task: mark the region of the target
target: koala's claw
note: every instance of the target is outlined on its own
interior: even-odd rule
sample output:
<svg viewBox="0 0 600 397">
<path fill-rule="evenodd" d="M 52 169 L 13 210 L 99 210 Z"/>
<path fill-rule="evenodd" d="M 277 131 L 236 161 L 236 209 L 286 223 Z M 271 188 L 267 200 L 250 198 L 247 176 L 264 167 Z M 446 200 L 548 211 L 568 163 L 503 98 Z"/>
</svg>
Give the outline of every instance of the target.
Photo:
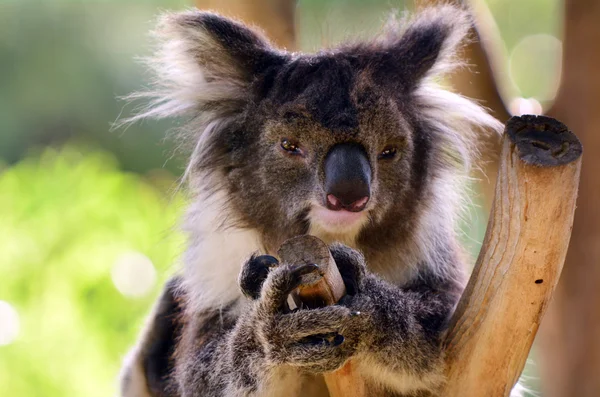
<svg viewBox="0 0 600 397">
<path fill-rule="evenodd" d="M 301 367 L 305 370 L 312 372 L 319 373 L 333 371 L 342 366 L 351 355 L 353 350 L 344 343 L 345 339 L 342 335 L 334 333 L 323 335 L 316 335 L 288 345 L 283 347 L 280 354 L 271 356 L 275 362 L 290 364 Z M 281 361 L 276 358 L 282 359 Z"/>
<path fill-rule="evenodd" d="M 331 342 L 333 346 L 338 346 L 342 344 L 345 340 L 344 336 L 339 334 L 336 334 Z"/>
<path fill-rule="evenodd" d="M 338 268 L 344 282 L 349 295 L 355 295 L 361 291 L 363 280 L 367 271 L 364 258 L 361 253 L 349 247 L 339 243 L 336 243 L 330 246 L 330 251 Z"/>
<path fill-rule="evenodd" d="M 359 342 L 361 325 L 364 319 L 353 306 L 345 306 L 346 297 L 338 304 L 319 308 L 290 310 L 287 303 L 290 293 L 301 285 L 308 275 L 320 274 L 321 268 L 315 263 L 299 264 L 278 263 L 274 257 L 253 257 L 245 266 L 240 277 L 240 284 L 243 290 L 251 292 L 255 302 L 252 320 L 267 360 L 274 364 L 287 364 L 300 367 L 307 371 L 319 373 L 338 369 L 355 351 Z M 355 251 L 341 245 L 332 247 L 332 252 L 347 285 L 351 286 L 351 291 L 357 292 L 365 271 L 361 256 Z M 260 283 L 244 283 L 244 275 L 259 275 Z M 272 262 L 278 265 L 269 267 Z"/>
<path fill-rule="evenodd" d="M 275 364 L 288 364 L 298 366 L 313 373 L 333 370 L 341 366 L 354 350 L 356 343 L 351 343 L 343 333 L 350 327 L 354 317 L 350 309 L 340 305 L 335 305 L 312 309 L 287 310 L 287 299 L 290 293 L 301 284 L 305 276 L 320 271 L 319 266 L 311 263 L 298 265 L 283 264 L 270 272 L 262 288 L 261 295 L 257 302 L 255 317 L 258 325 L 257 330 L 262 336 L 260 337 L 268 360 Z"/>
<path fill-rule="evenodd" d="M 269 343 L 267 350 L 271 361 L 277 364 L 289 364 L 299 366 L 311 372 L 318 372 L 331 371 L 339 368 L 354 351 L 356 347 L 356 341 L 347 339 L 344 333 L 347 327 L 351 326 L 352 316 L 350 310 L 341 306 L 334 305 L 322 308 L 302 310 L 287 314 L 276 316 L 271 323 L 267 322 L 262 330 Z"/>
<path fill-rule="evenodd" d="M 303 343 L 315 345 L 321 345 L 338 346 L 342 344 L 345 339 L 341 334 L 335 333 L 329 333 L 325 334 L 318 334 L 309 336 L 304 338 L 299 341 L 299 343 Z"/>
<path fill-rule="evenodd" d="M 287 305 L 287 301 L 289 294 L 301 284 L 304 276 L 313 272 L 319 271 L 319 265 L 310 264 L 293 265 L 285 264 L 270 271 L 266 280 L 262 286 L 259 299 L 261 310 L 266 315 L 271 315 L 279 313 L 289 312 Z"/>
<path fill-rule="evenodd" d="M 307 264 L 295 265 L 292 270 L 293 277 L 297 278 L 297 282 L 299 283 L 295 286 L 297 286 L 300 284 L 302 276 L 318 271 L 319 271 L 320 267 L 316 264 L 310 263 L 311 264 Z"/>
<path fill-rule="evenodd" d="M 256 299 L 260 296 L 262 285 L 267 278 L 270 270 L 279 265 L 277 258 L 269 255 L 262 255 L 258 256 L 254 255 L 243 265 L 239 278 L 239 285 L 244 295 L 252 299 Z"/>
<path fill-rule="evenodd" d="M 335 334 L 331 334 L 323 336 L 322 338 L 323 342 L 321 343 L 326 343 L 334 347 L 341 345 L 345 340 L 344 336 L 340 334 L 336 333 Z"/>
</svg>

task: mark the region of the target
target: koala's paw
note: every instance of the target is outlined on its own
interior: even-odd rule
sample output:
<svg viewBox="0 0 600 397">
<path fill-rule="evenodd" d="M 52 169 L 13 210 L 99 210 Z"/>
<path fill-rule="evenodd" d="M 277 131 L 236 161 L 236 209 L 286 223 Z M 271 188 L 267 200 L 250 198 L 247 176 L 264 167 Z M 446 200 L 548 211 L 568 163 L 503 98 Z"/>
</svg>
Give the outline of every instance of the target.
<svg viewBox="0 0 600 397">
<path fill-rule="evenodd" d="M 279 265 L 277 258 L 269 255 L 252 255 L 251 257 L 243 266 L 238 280 L 240 288 L 244 295 L 252 299 L 257 299 L 260 295 L 262 286 L 268 275 L 271 269 Z"/>
<path fill-rule="evenodd" d="M 346 286 L 348 296 L 349 295 L 355 295 L 361 292 L 364 278 L 367 271 L 364 257 L 361 253 L 347 246 L 340 243 L 336 243 L 330 246 L 330 251 L 332 255 Z"/>
<path fill-rule="evenodd" d="M 263 285 L 255 314 L 261 341 L 268 361 L 274 364 L 287 364 L 297 366 L 312 372 L 322 372 L 336 370 L 349 358 L 356 348 L 356 341 L 345 337 L 346 331 L 352 327 L 353 319 L 358 315 L 346 307 L 337 305 L 313 309 L 289 310 L 287 304 L 288 295 L 301 284 L 302 276 L 318 270 L 318 265 L 286 265 L 271 270 Z"/>
</svg>

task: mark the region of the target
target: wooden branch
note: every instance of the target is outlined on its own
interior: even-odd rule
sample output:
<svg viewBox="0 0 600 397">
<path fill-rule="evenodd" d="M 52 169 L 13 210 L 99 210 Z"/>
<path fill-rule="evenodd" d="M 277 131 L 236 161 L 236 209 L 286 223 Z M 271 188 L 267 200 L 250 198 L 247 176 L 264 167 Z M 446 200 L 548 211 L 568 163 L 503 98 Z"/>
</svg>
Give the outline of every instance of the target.
<svg viewBox="0 0 600 397">
<path fill-rule="evenodd" d="M 485 239 L 473 273 L 450 324 L 446 342 L 447 384 L 442 397 L 480 396 L 508 396 L 521 373 L 539 325 L 556 285 L 564 262 L 571 233 L 580 172 L 582 147 L 577 138 L 561 123 L 548 117 L 524 116 L 511 118 L 507 124 L 504 138 L 494 201 Z"/>
<path fill-rule="evenodd" d="M 309 275 L 295 293 L 300 301 L 310 307 L 320 307 L 337 303 L 346 293 L 345 286 L 338 269 L 327 245 L 315 236 L 303 235 L 288 239 L 279 249 L 278 255 L 282 263 L 301 264 L 314 263 L 319 265 L 320 270 L 318 275 Z M 365 384 L 362 377 L 355 370 L 351 359 L 341 368 L 334 372 L 325 374 L 324 376 L 330 397 L 367 397 Z"/>
</svg>

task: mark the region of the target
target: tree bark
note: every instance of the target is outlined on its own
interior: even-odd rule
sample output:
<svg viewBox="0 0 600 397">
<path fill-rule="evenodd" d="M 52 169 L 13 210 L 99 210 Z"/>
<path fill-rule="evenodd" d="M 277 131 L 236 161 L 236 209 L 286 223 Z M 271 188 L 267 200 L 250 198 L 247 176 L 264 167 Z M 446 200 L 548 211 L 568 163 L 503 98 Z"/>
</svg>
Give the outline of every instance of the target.
<svg viewBox="0 0 600 397">
<path fill-rule="evenodd" d="M 283 48 L 294 51 L 296 42 L 295 37 L 295 26 L 294 21 L 296 4 L 294 0 L 195 0 L 195 4 L 197 8 L 215 11 L 227 16 L 239 19 L 249 24 L 257 26 L 263 30 L 271 41 L 280 48 Z"/>
<path fill-rule="evenodd" d="M 562 79 L 556 101 L 549 114 L 564 121 L 578 134 L 587 151 L 586 160 L 581 173 L 581 185 L 571 245 L 568 251 L 565 268 L 547 317 L 543 324 L 539 340 L 539 363 L 545 397 L 597 397 L 600 393 L 600 181 L 600 2 L 593 0 L 566 0 L 565 6 Z"/>
<path fill-rule="evenodd" d="M 472 275 L 451 321 L 446 342 L 446 353 L 448 382 L 442 396 L 447 397 L 478 396 L 508 396 L 521 374 L 539 325 L 559 278 L 568 247 L 573 221 L 581 161 L 582 146 L 577 139 L 563 124 L 547 117 L 524 116 L 512 118 L 506 127 L 493 206 L 484 242 Z"/>
</svg>

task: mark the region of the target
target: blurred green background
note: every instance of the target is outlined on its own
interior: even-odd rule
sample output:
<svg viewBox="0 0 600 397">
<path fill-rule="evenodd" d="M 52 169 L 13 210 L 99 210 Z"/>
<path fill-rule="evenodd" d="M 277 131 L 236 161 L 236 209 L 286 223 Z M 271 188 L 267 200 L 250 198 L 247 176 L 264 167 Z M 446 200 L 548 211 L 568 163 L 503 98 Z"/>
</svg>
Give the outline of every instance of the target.
<svg viewBox="0 0 600 397">
<path fill-rule="evenodd" d="M 117 98 L 142 87 L 147 76 L 135 57 L 148 54 L 149 43 L 147 35 L 159 10 L 188 8 L 192 2 L 168 0 L 61 0 L 0 0 L 0 395 L 22 397 L 111 396 L 116 394 L 116 379 L 122 357 L 132 343 L 163 281 L 171 273 L 184 244 L 175 226 L 186 201 L 177 188 L 184 160 L 173 155 L 173 143 L 165 139 L 165 131 L 177 124 L 149 122 L 110 132 L 111 123 L 133 110 Z M 487 0 L 503 38 L 500 77 L 504 84 L 506 100 L 513 106 L 547 106 L 554 97 L 560 69 L 560 3 L 555 0 Z M 350 37 L 365 35 L 377 30 L 391 8 L 404 9 L 405 4 L 397 1 L 335 0 L 300 0 L 297 15 L 300 48 L 310 50 Z M 482 214 L 474 206 L 471 219 L 465 225 L 465 240 L 476 254 L 485 227 Z M 527 369 L 535 393 L 535 366 Z"/>
</svg>

